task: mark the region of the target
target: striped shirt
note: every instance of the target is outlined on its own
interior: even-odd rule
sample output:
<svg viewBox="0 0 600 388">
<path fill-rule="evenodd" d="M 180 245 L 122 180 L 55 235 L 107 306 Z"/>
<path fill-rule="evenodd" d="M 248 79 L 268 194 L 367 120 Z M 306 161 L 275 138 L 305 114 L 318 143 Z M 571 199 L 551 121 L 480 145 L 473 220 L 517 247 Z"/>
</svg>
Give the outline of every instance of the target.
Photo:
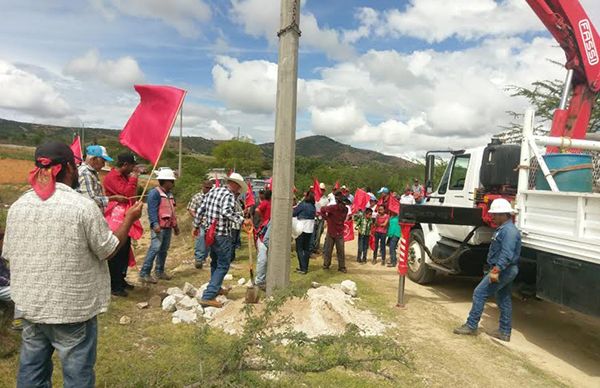
<svg viewBox="0 0 600 388">
<path fill-rule="evenodd" d="M 243 223 L 243 214 L 236 212 L 234 193 L 226 187 L 219 187 L 213 188 L 210 192 L 206 194 L 200 207 L 196 215 L 195 225 L 201 225 L 206 231 L 215 219 L 217 222 L 217 235 L 231 236 L 231 231 L 235 224 L 239 224 Z"/>
<path fill-rule="evenodd" d="M 109 200 L 107 196 L 105 196 L 99 178 L 98 172 L 90 166 L 85 163 L 82 163 L 78 170 L 79 178 L 79 187 L 78 191 L 86 197 L 94 201 L 103 213 L 108 205 Z"/>
</svg>

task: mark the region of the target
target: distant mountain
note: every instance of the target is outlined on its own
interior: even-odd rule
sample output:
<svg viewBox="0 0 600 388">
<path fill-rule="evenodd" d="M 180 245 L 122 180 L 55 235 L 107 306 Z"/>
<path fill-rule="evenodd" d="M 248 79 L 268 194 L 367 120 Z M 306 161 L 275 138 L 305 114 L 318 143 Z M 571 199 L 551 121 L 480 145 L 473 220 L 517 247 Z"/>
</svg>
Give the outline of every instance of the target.
<svg viewBox="0 0 600 388">
<path fill-rule="evenodd" d="M 356 166 L 370 162 L 377 162 L 397 168 L 409 168 L 416 165 L 410 161 L 400 158 L 386 155 L 373 151 L 355 148 L 351 146 L 343 144 L 325 136 L 311 136 L 296 140 L 296 156 L 315 158 L 325 161 L 331 161 Z M 26 123 L 0 119 L 0 143 L 33 146 L 37 145 L 50 138 L 68 143 L 72 141 L 74 132 L 79 132 L 82 128 L 72 128 L 40 124 Z M 84 141 L 87 145 L 93 141 L 106 146 L 110 149 L 117 150 L 122 148 L 118 141 L 119 131 L 111 129 L 91 128 L 86 127 Z M 210 155 L 215 147 L 221 142 L 198 137 L 183 137 L 183 147 L 186 152 L 191 152 Z M 259 146 L 267 158 L 272 158 L 274 143 L 266 143 Z M 168 145 L 171 152 L 178 148 L 178 138 L 172 136 Z"/>
<path fill-rule="evenodd" d="M 336 141 L 326 136 L 316 135 L 298 139 L 296 142 L 296 155 L 299 156 L 317 158 L 323 160 L 350 164 L 356 166 L 370 162 L 377 162 L 400 168 L 407 168 L 414 167 L 415 164 L 407 160 L 397 157 L 382 154 L 378 152 L 356 148 Z M 274 145 L 273 143 L 265 143 L 260 146 L 266 156 L 272 158 Z"/>
</svg>

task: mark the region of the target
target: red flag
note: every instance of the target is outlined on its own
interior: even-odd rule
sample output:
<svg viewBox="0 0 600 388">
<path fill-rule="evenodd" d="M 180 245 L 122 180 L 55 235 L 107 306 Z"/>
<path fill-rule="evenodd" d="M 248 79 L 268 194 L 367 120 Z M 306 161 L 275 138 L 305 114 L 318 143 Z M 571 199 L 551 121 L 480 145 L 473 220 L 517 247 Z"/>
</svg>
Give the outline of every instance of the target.
<svg viewBox="0 0 600 388">
<path fill-rule="evenodd" d="M 395 196 L 390 195 L 389 197 L 388 206 L 389 211 L 395 213 L 395 214 L 399 214 L 400 212 L 400 204 L 398 200 Z"/>
<path fill-rule="evenodd" d="M 355 213 L 359 211 L 364 211 L 366 207 L 369 202 L 370 197 L 369 196 L 365 191 L 359 188 L 360 189 L 357 189 L 354 196 L 354 200 L 352 206 L 352 212 Z"/>
<path fill-rule="evenodd" d="M 333 190 L 336 191 L 340 189 L 340 186 L 339 181 L 336 181 L 335 185 L 334 186 Z"/>
<path fill-rule="evenodd" d="M 74 139 L 70 147 L 73 152 L 76 159 L 77 165 L 78 163 L 79 165 L 82 160 L 82 151 L 81 146 L 80 137 L 77 135 Z"/>
<path fill-rule="evenodd" d="M 266 181 L 266 188 L 267 190 L 271 190 L 271 192 L 273 188 L 272 187 L 272 183 L 273 179 L 272 177 L 270 178 Z"/>
<path fill-rule="evenodd" d="M 313 190 L 316 203 L 317 202 L 321 199 L 323 194 L 322 193 L 320 186 L 320 184 L 317 178 L 314 178 L 313 185 Z"/>
<path fill-rule="evenodd" d="M 354 240 L 354 227 L 353 220 L 349 220 L 344 222 L 344 240 L 345 242 Z"/>
<path fill-rule="evenodd" d="M 245 200 L 245 207 L 248 208 L 253 206 L 256 204 L 253 191 L 252 188 L 251 182 L 248 182 L 248 187 Z"/>
<path fill-rule="evenodd" d="M 136 85 L 134 87 L 140 96 L 141 100 L 119 136 L 120 142 L 144 158 L 156 164 L 167 140 L 186 93 L 184 90 L 168 86 Z"/>
<path fill-rule="evenodd" d="M 369 238 L 369 246 L 372 251 L 375 251 L 375 238 L 374 234 L 371 234 Z"/>
<path fill-rule="evenodd" d="M 220 180 L 218 178 L 216 172 L 215 175 L 215 186 L 216 188 L 220 187 Z"/>
</svg>

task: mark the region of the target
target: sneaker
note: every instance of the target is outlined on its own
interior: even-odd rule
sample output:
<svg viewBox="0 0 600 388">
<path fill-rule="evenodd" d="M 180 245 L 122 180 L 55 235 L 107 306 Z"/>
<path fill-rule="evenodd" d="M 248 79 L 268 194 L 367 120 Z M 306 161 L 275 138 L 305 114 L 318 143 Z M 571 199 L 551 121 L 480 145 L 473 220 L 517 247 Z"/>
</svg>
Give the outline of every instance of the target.
<svg viewBox="0 0 600 388">
<path fill-rule="evenodd" d="M 164 273 L 159 273 L 161 274 L 156 274 L 156 278 L 160 280 L 164 280 L 168 281 L 173 279 L 173 277 Z"/>
<path fill-rule="evenodd" d="M 206 300 L 202 299 L 203 300 L 200 300 L 199 304 L 205 307 L 211 307 L 222 308 L 223 306 L 223 304 L 215 299 L 210 300 Z"/>
<path fill-rule="evenodd" d="M 338 271 L 343 273 L 347 273 L 347 269 L 345 268 L 339 268 Z"/>
<path fill-rule="evenodd" d="M 295 272 L 302 275 L 306 275 L 307 273 L 307 271 L 297 270 Z"/>
<path fill-rule="evenodd" d="M 123 297 L 127 297 L 128 295 L 127 291 L 123 289 L 124 290 L 111 291 L 111 294 L 115 296 Z"/>
<path fill-rule="evenodd" d="M 373 259 L 372 262 L 373 266 L 374 265 L 377 263 L 376 259 Z"/>
<path fill-rule="evenodd" d="M 509 334 L 503 333 L 498 330 L 488 333 L 490 336 L 505 342 L 510 342 L 510 339 L 511 335 Z"/>
<path fill-rule="evenodd" d="M 23 329 L 23 319 L 13 319 L 12 323 L 11 324 L 11 330 L 18 331 L 22 331 Z"/>
<path fill-rule="evenodd" d="M 124 288 L 127 290 L 133 290 L 135 288 L 134 285 L 131 284 L 127 282 L 124 282 Z"/>
<path fill-rule="evenodd" d="M 455 329 L 454 329 L 453 333 L 455 334 L 462 335 L 476 335 L 477 333 L 477 329 L 474 329 L 470 328 L 466 323 L 461 326 Z"/>
<path fill-rule="evenodd" d="M 203 263 L 202 261 L 198 262 L 200 261 L 196 261 L 195 264 L 195 268 L 198 269 L 203 269 Z"/>
<path fill-rule="evenodd" d="M 149 275 L 140 275 L 139 280 L 143 283 L 149 283 L 156 284 L 157 282 L 157 280 L 153 277 Z"/>
</svg>

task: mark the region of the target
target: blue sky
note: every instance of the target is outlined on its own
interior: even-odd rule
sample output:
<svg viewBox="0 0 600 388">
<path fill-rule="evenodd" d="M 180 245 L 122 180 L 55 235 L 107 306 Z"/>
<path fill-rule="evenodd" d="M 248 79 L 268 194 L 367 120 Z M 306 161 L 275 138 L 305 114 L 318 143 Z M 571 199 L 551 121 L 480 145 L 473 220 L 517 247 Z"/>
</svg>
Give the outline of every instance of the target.
<svg viewBox="0 0 600 388">
<path fill-rule="evenodd" d="M 463 147 L 483 144 L 509 120 L 506 110 L 523 111 L 526 102 L 508 96 L 507 85 L 528 85 L 535 80 L 563 78 L 564 70 L 544 60 L 548 58 L 563 61 L 565 56 L 523 0 L 377 0 L 305 0 L 302 7 L 299 76 L 298 138 L 319 133 L 353 145 L 398 155 L 415 154 L 432 147 Z M 122 128 L 139 100 L 133 89 L 133 83 L 170 84 L 189 90 L 184 111 L 184 133 L 225 140 L 238 130 L 260 142 L 273 141 L 279 0 L 18 0 L 0 0 L 3 22 L 0 26 L 0 117 L 33 122 Z M 593 21 L 600 19 L 600 4 L 592 0 L 581 1 Z"/>
</svg>

